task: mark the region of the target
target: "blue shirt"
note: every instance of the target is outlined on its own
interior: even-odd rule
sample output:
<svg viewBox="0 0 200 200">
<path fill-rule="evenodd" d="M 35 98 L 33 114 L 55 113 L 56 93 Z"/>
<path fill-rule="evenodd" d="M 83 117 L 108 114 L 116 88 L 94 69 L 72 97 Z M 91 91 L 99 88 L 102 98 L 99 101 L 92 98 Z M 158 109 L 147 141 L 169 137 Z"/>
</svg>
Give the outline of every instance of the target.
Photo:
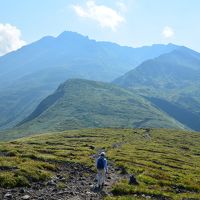
<svg viewBox="0 0 200 200">
<path fill-rule="evenodd" d="M 107 159 L 105 158 L 103 158 L 104 166 L 105 171 L 108 172 L 107 161 Z M 98 159 L 102 159 L 101 155 L 96 161 L 96 166 L 97 168 L 97 163 Z"/>
</svg>

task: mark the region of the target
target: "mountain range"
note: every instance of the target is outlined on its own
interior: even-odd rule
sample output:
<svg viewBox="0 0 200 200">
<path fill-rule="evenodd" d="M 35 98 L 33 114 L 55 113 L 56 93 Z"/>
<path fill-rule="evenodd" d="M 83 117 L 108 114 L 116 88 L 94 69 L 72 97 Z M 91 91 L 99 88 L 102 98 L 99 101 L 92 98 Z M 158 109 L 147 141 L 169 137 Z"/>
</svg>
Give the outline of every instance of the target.
<svg viewBox="0 0 200 200">
<path fill-rule="evenodd" d="M 64 32 L 55 38 L 50 36 L 45 37 L 16 51 L 10 53 L 0 58 L 0 129 L 10 128 L 14 126 L 30 114 L 44 98 L 55 91 L 55 90 L 61 83 L 70 78 L 80 78 L 101 81 L 109 82 L 129 71 L 147 59 L 154 58 L 164 53 L 170 52 L 179 47 L 173 44 L 165 45 L 156 45 L 138 48 L 134 48 L 122 46 L 113 43 L 105 42 L 98 42 L 80 34 L 72 32 Z"/>
<path fill-rule="evenodd" d="M 47 131 L 100 127 L 162 127 L 167 128 L 200 130 L 200 54 L 188 48 L 171 44 L 165 45 L 156 45 L 137 48 L 126 47 L 107 42 L 99 42 L 73 32 L 65 32 L 55 38 L 53 37 L 45 37 L 38 41 L 8 54 L 4 56 L 0 57 L 0 67 L 1 71 L 0 78 L 0 129 L 14 128 L 14 133 L 26 134 L 23 130 L 28 130 L 27 134 Z"/>
</svg>

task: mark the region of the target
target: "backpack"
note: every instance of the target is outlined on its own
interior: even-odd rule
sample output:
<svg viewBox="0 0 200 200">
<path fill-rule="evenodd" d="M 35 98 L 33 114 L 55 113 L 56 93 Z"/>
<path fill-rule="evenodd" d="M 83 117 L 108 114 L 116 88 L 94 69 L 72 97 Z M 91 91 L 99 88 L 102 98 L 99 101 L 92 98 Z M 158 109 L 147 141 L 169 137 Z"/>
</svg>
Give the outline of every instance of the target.
<svg viewBox="0 0 200 200">
<path fill-rule="evenodd" d="M 105 165 L 104 167 L 104 158 L 98 158 L 97 163 L 97 169 L 104 169 Z"/>
</svg>

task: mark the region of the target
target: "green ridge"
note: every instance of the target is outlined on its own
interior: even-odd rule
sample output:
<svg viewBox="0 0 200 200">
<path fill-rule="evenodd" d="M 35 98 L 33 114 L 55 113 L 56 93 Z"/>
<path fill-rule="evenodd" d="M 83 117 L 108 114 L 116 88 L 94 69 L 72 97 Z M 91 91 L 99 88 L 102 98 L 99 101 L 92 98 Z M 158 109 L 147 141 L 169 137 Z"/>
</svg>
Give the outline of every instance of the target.
<svg viewBox="0 0 200 200">
<path fill-rule="evenodd" d="M 33 113 L 20 124 L 20 126 L 11 131 L 1 132 L 0 137 L 2 139 L 10 139 L 47 131 L 53 131 L 85 128 L 124 127 L 133 127 L 137 128 L 144 127 L 162 127 L 169 128 L 182 129 L 185 127 L 164 113 L 152 106 L 150 102 L 142 97 L 120 87 L 107 83 L 97 82 L 78 79 L 73 79 L 65 82 L 51 95 L 42 101 Z"/>
</svg>

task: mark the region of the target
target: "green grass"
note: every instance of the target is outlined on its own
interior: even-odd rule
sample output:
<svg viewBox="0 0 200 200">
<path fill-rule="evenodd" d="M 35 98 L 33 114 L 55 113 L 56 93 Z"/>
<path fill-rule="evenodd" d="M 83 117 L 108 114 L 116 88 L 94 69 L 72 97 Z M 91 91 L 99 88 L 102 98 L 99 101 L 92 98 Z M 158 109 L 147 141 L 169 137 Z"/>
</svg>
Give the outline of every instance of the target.
<svg viewBox="0 0 200 200">
<path fill-rule="evenodd" d="M 108 160 L 114 162 L 116 166 L 123 167 L 130 174 L 134 174 L 139 182 L 139 186 L 130 186 L 127 180 L 123 180 L 115 184 L 112 189 L 114 197 L 109 199 L 144 199 L 143 195 L 159 198 L 163 197 L 171 199 L 175 199 L 200 198 L 200 133 L 160 129 L 151 129 L 148 133 L 152 138 L 147 137 L 146 129 L 85 129 L 83 130 L 65 131 L 52 134 L 45 134 L 16 140 L 16 141 L 0 144 L 0 187 L 13 187 L 21 185 L 28 185 L 35 181 L 41 181 L 48 180 L 55 173 L 58 166 L 58 162 L 77 162 L 89 166 L 94 169 L 94 160 L 91 155 L 95 154 L 99 150 L 103 148 L 107 151 Z"/>
<path fill-rule="evenodd" d="M 120 87 L 107 83 L 77 79 L 67 80 L 67 81 L 58 87 L 58 89 L 51 95 L 46 98 L 40 103 L 32 114 L 27 117 L 19 127 L 15 127 L 14 129 L 0 132 L 0 140 L 8 140 L 31 135 L 38 133 L 57 131 L 70 130 L 86 128 L 105 128 L 103 127 L 134 128 L 147 127 L 185 129 L 184 125 L 175 120 L 165 113 L 155 107 L 147 100 L 141 96 Z"/>
<path fill-rule="evenodd" d="M 124 87 L 130 89 L 134 92 L 146 97 L 152 102 L 152 104 L 172 117 L 189 128 L 196 131 L 200 131 L 200 86 L 200 78 L 199 74 L 200 68 L 200 57 L 198 53 L 184 47 L 180 48 L 167 54 L 164 54 L 154 59 L 145 61 L 140 65 L 137 68 L 133 69 L 115 80 L 114 83 Z"/>
</svg>

